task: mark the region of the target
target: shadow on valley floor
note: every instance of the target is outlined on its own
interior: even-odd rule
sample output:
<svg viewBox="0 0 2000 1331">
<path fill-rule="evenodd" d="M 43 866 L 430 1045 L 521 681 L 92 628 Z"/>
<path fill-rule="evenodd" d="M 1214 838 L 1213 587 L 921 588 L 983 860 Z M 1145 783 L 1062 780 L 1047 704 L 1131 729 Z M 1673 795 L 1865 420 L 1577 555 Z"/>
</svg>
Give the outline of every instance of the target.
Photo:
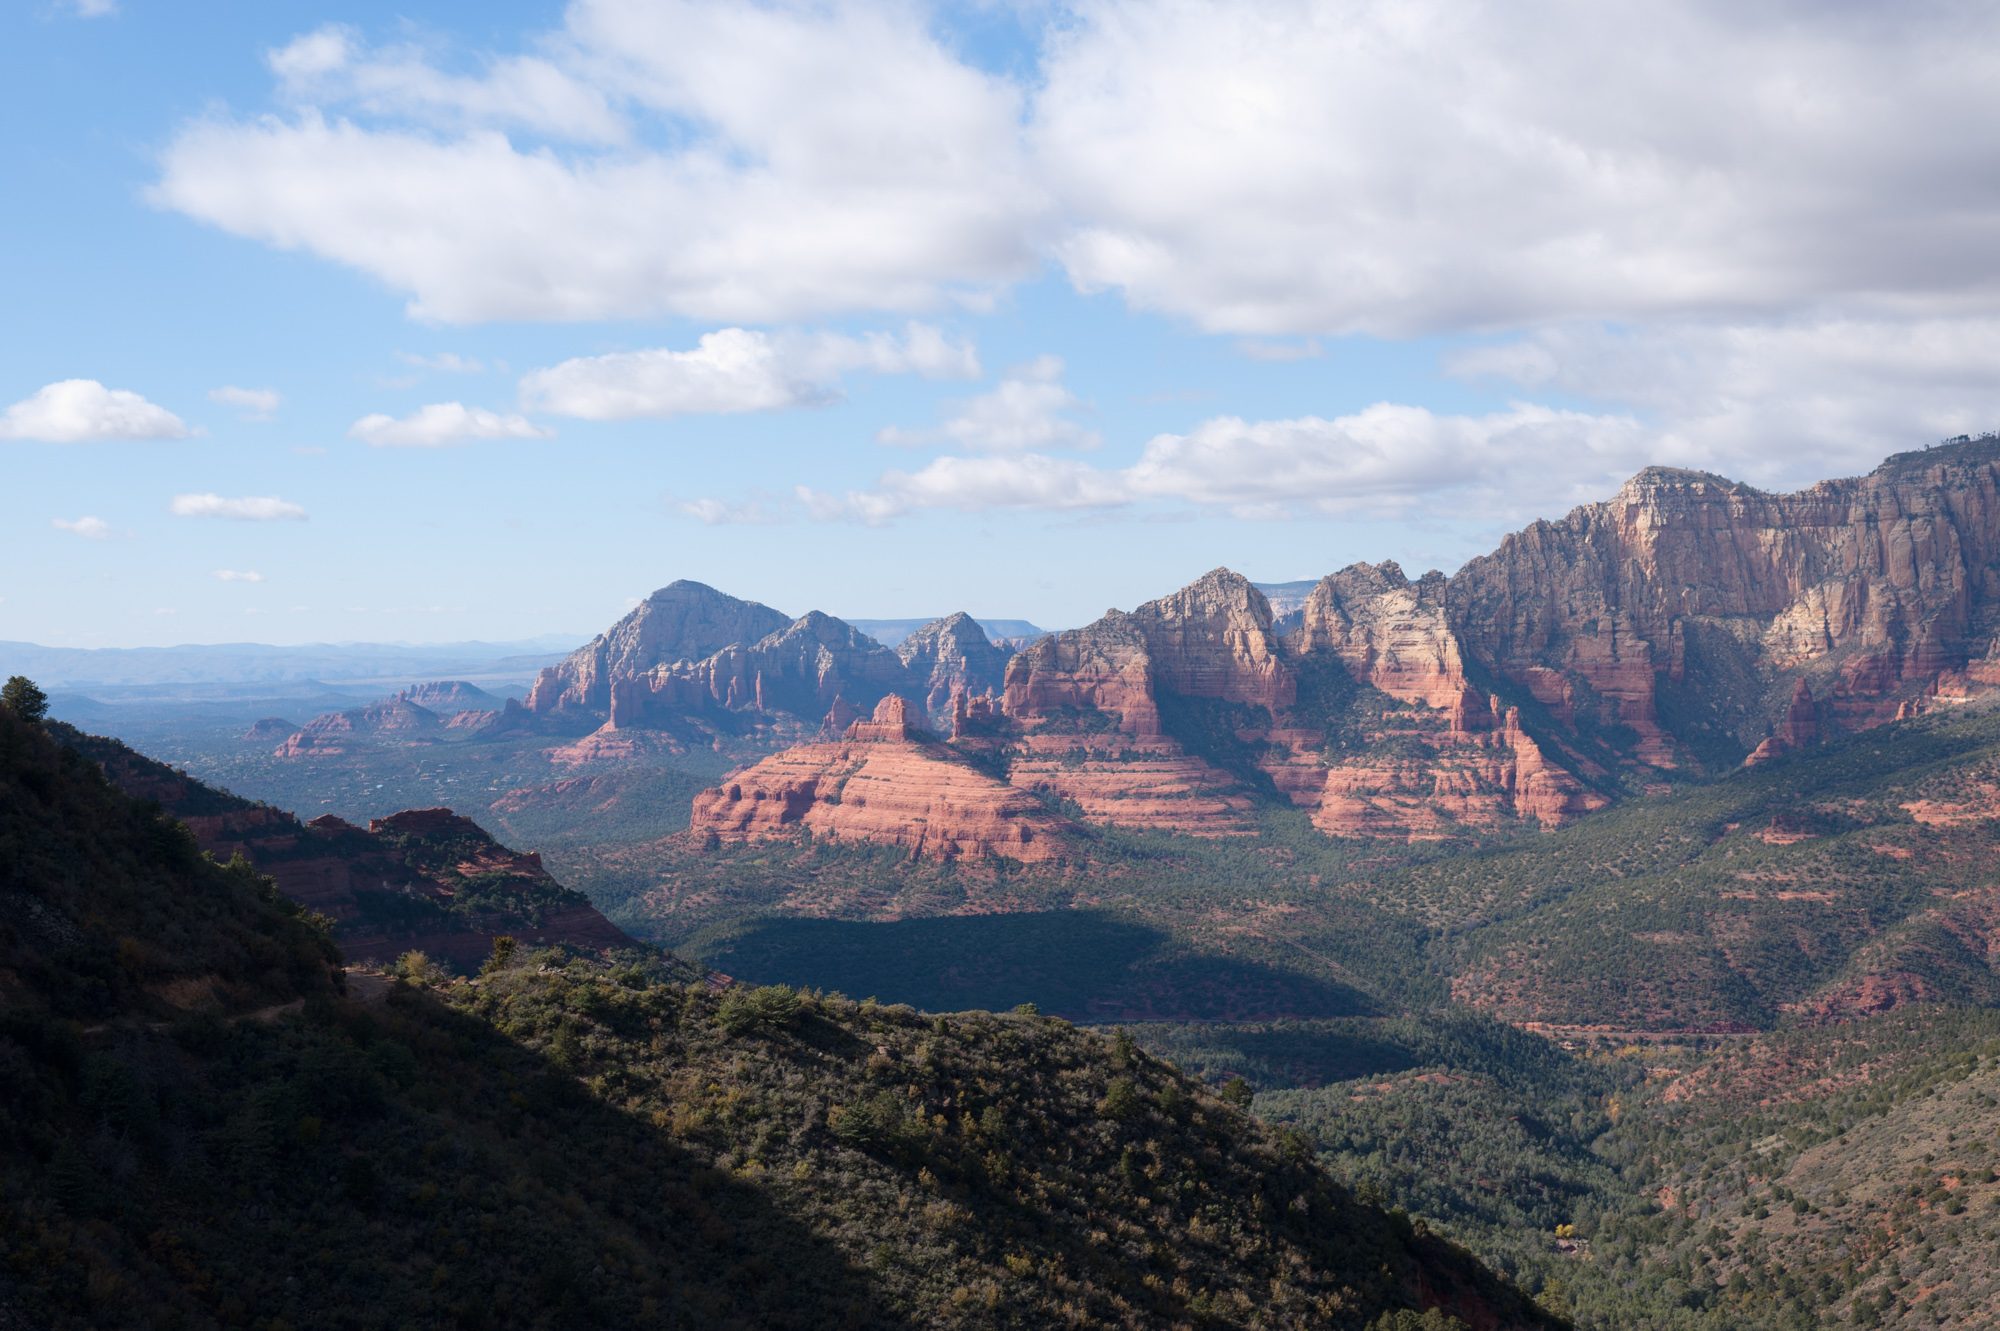
<svg viewBox="0 0 2000 1331">
<path fill-rule="evenodd" d="M 1060 910 L 873 922 L 771 916 L 707 931 L 681 948 L 704 964 L 745 981 L 805 986 L 911 1005 L 928 1011 L 1006 1010 L 1032 1002 L 1045 1012 L 1084 1021 L 1245 1021 L 1375 1015 L 1378 1009 L 1370 997 L 1354 987 L 1223 954 L 1194 950 L 1164 930 L 1098 910 Z"/>
</svg>

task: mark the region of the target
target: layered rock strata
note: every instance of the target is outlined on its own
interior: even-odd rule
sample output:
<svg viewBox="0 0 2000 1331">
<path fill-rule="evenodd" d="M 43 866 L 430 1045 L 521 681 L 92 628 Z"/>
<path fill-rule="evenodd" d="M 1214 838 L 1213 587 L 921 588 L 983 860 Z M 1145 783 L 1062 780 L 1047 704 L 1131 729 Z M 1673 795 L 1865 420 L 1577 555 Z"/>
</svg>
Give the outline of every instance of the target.
<svg viewBox="0 0 2000 1331">
<path fill-rule="evenodd" d="M 947 861 L 965 857 L 1010 859 L 1026 863 L 1045 863 L 1071 854 L 1068 823 L 1047 812 L 1040 801 L 972 767 L 947 746 L 925 739 L 904 699 L 893 695 L 882 700 L 869 719 L 852 723 L 840 740 L 796 746 L 760 761 L 693 800 L 690 835 L 742 843 L 808 835 L 818 840 L 893 846 L 920 860 Z"/>
</svg>

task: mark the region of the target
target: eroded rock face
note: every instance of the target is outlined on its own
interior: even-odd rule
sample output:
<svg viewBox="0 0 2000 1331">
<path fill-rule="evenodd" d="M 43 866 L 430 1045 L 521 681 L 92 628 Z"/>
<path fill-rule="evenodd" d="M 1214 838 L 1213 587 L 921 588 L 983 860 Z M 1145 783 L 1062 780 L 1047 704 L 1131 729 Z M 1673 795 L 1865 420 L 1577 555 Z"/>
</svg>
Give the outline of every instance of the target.
<svg viewBox="0 0 2000 1331">
<path fill-rule="evenodd" d="M 1458 641 L 1445 614 L 1447 579 L 1434 571 L 1413 584 L 1393 560 L 1379 565 L 1357 564 L 1324 578 L 1306 598 L 1291 646 L 1298 656 L 1326 653 L 1338 658 L 1357 682 L 1372 686 L 1397 699 L 1443 711 L 1460 707 L 1468 688 Z"/>
<path fill-rule="evenodd" d="M 1044 641 L 1011 664 L 1004 710 L 1018 734 L 1009 775 L 1013 782 L 1075 803 L 1091 822 L 1213 835 L 1249 832 L 1254 801 L 1248 767 L 1333 835 L 1425 839 L 1495 829 L 1518 819 L 1554 827 L 1606 802 L 1547 756 L 1513 712 L 1470 685 L 1446 612 L 1445 579 L 1435 573 L 1413 583 L 1393 564 L 1355 566 L 1322 580 L 1305 598 L 1290 640 L 1280 640 L 1263 594 L 1238 575 L 1219 569 L 1178 593 Z"/>
<path fill-rule="evenodd" d="M 613 730 L 657 730 L 688 734 L 707 726 L 777 726 L 779 734 L 808 734 L 837 708 L 865 712 L 890 691 L 921 692 L 898 656 L 843 621 L 816 611 L 792 621 L 760 604 L 736 600 L 699 583 L 679 582 L 659 591 L 607 633 L 539 676 L 526 704 L 530 712 L 576 729 L 602 724 Z"/>
<path fill-rule="evenodd" d="M 1785 715 L 1771 735 L 1764 739 L 1745 761 L 1745 766 L 1754 766 L 1815 743 L 1820 739 L 1816 703 L 1807 680 L 1802 677 L 1798 681 L 1790 704 Z"/>
<path fill-rule="evenodd" d="M 292 814 L 219 791 L 109 739 L 76 737 L 115 785 L 136 796 L 153 799 L 186 823 L 202 849 L 223 862 L 240 852 L 290 899 L 332 918 L 340 948 L 352 961 L 387 962 L 414 948 L 463 970 L 477 969 L 502 933 L 526 943 L 561 943 L 590 950 L 640 948 L 577 893 L 552 879 L 537 853 L 512 851 L 470 820 L 448 809 L 408 810 L 362 827 L 328 814 L 304 824 Z"/>
<path fill-rule="evenodd" d="M 377 703 L 319 716 L 285 739 L 274 751 L 276 757 L 291 758 L 344 753 L 353 744 L 389 739 L 398 740 L 421 739 L 435 734 L 446 725 L 437 714 L 399 695 Z"/>
<path fill-rule="evenodd" d="M 1156 687 L 1178 695 L 1260 706 L 1274 714 L 1290 707 L 1296 698 L 1296 681 L 1282 656 L 1268 600 L 1247 579 L 1227 569 L 1216 569 L 1174 594 L 1140 606 L 1133 615 L 1153 662 Z"/>
<path fill-rule="evenodd" d="M 1352 565 L 1303 591 L 1290 584 L 1282 623 L 1257 587 L 1221 568 L 1171 595 L 1027 645 L 1000 672 L 997 703 L 982 702 L 998 653 L 963 615 L 930 625 L 893 655 L 821 615 L 699 658 L 630 669 L 604 690 L 612 727 L 662 725 L 682 708 L 795 709 L 801 725 L 853 744 L 920 745 L 914 736 L 850 739 L 843 728 L 888 695 L 916 702 L 909 714 L 1021 790 L 1072 803 L 1089 822 L 1218 834 L 1248 831 L 1259 799 L 1286 798 L 1329 834 L 1412 839 L 1571 821 L 1671 767 L 1718 771 L 2000 687 L 2000 441 L 1984 440 L 1894 457 L 1868 476 L 1771 495 L 1706 472 L 1648 468 L 1608 500 L 1526 528 L 1449 578 L 1434 572 L 1412 581 L 1394 563 Z M 588 694 L 582 669 L 552 697 Z"/>
<path fill-rule="evenodd" d="M 429 682 L 405 688 L 396 697 L 441 715 L 472 711 L 497 711 L 504 705 L 502 699 L 467 681 L 450 680 Z"/>
<path fill-rule="evenodd" d="M 733 644 L 752 643 L 786 628 L 787 617 L 758 603 L 739 600 L 698 582 L 681 580 L 659 590 L 610 629 L 559 664 L 540 673 L 526 703 L 532 712 L 546 714 L 571 709 L 602 712 L 610 710 L 612 683 L 676 663 L 700 661 Z"/>
<path fill-rule="evenodd" d="M 922 626 L 897 645 L 896 653 L 912 680 L 921 680 L 923 706 L 934 722 L 943 725 L 952 713 L 954 693 L 971 697 L 1003 688 L 1009 653 L 993 644 L 970 615 L 960 612 Z"/>
<path fill-rule="evenodd" d="M 811 835 L 814 839 L 895 846 L 917 859 L 1001 858 L 1042 864 L 1071 854 L 1070 826 L 1032 797 L 974 768 L 946 746 L 922 738 L 904 698 L 884 697 L 868 720 L 854 722 L 840 740 L 796 746 L 762 760 L 694 799 L 690 837 L 745 842 Z"/>
<path fill-rule="evenodd" d="M 1504 681 L 1526 690 L 1564 726 L 1601 733 L 1622 728 L 1629 759 L 1659 766 L 1684 765 L 1697 738 L 1747 745 L 1782 716 L 1798 680 L 1808 677 L 1828 719 L 1850 728 L 1887 720 L 1946 675 L 1987 657 L 2000 595 L 2000 445 L 1985 441 L 1897 456 L 1864 478 L 1824 482 L 1794 494 L 1767 494 L 1711 474 L 1656 468 L 1640 473 L 1613 498 L 1508 537 L 1494 554 L 1473 560 L 1449 582 L 1450 620 L 1468 657 Z M 1661 718 L 1661 699 L 1674 700 L 1689 718 L 1670 728 Z"/>
</svg>

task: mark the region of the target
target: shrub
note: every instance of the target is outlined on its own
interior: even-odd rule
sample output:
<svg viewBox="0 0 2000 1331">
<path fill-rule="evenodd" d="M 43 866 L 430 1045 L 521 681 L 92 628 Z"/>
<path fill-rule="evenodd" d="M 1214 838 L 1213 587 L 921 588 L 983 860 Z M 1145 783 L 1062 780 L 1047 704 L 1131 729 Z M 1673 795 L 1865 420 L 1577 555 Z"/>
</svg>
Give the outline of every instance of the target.
<svg viewBox="0 0 2000 1331">
<path fill-rule="evenodd" d="M 802 1003 L 796 990 L 783 985 L 772 985 L 749 989 L 731 989 L 723 998 L 718 1010 L 718 1020 L 723 1030 L 730 1035 L 757 1034 L 773 1034 L 797 1026 L 802 1014 Z"/>
</svg>

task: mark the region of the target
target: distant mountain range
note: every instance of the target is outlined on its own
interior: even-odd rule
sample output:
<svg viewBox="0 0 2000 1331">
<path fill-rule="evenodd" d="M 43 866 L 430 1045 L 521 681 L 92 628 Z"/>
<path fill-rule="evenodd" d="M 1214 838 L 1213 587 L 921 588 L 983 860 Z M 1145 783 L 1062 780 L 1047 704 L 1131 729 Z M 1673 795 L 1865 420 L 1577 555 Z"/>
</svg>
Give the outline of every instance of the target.
<svg viewBox="0 0 2000 1331">
<path fill-rule="evenodd" d="M 283 646 L 249 643 L 126 648 L 82 648 L 50 647 L 24 642 L 0 641 L 0 671 L 29 675 L 46 688 L 77 689 L 180 685 L 200 687 L 239 684 L 339 683 L 346 681 L 402 681 L 454 677 L 529 679 L 542 665 L 574 647 L 575 636 L 546 635 L 517 641 L 426 644 L 354 643 Z"/>
<path fill-rule="evenodd" d="M 1353 565 L 1311 585 L 1279 584 L 1280 604 L 1242 576 L 1221 568 L 1172 595 L 1033 642 L 1007 660 L 965 615 L 913 635 L 896 654 L 825 615 L 794 621 L 694 584 L 677 584 L 538 679 L 528 704 L 537 714 L 621 729 L 673 728 L 692 716 L 817 718 L 822 742 L 897 694 L 943 745 L 893 725 L 852 732 L 864 742 L 931 745 L 925 759 L 962 764 L 961 798 L 976 780 L 1038 794 L 1066 819 L 1221 836 L 1245 832 L 1259 803 L 1292 803 L 1332 835 L 1432 841 L 1529 823 L 1555 827 L 1657 785 L 1727 772 L 1857 730 L 1984 694 L 2000 683 L 2000 442 L 1982 439 L 1896 456 L 1864 478 L 1823 482 L 1794 494 L 1769 494 L 1709 473 L 1651 467 L 1607 500 L 1531 526 L 1457 572 L 1411 579 L 1392 562 Z M 697 806 L 696 833 L 754 838 L 801 830 L 871 839 L 875 818 L 838 813 L 844 781 L 791 756 L 743 772 Z M 1013 838 L 930 823 L 932 847 L 1006 846 Z M 841 773 L 857 770 L 854 753 L 820 751 Z M 902 767 L 935 784 L 936 771 L 909 761 Z M 979 807 L 1014 807 L 990 790 Z"/>
</svg>

